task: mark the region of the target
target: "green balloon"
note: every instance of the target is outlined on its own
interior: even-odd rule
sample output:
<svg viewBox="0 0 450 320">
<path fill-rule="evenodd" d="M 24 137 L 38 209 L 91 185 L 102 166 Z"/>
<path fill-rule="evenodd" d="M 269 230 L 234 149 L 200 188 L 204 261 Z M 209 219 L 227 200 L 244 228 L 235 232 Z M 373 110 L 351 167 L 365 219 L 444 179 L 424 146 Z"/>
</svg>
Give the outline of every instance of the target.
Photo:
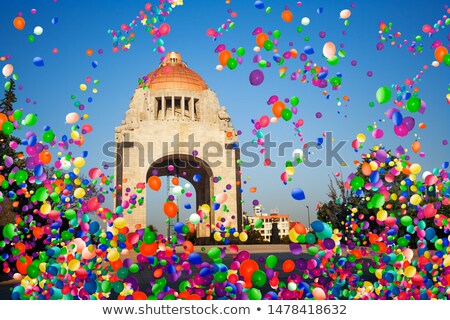
<svg viewBox="0 0 450 320">
<path fill-rule="evenodd" d="M 128 277 L 129 273 L 129 272 L 128 268 L 122 267 L 117 270 L 117 275 L 120 279 L 124 279 Z"/>
<path fill-rule="evenodd" d="M 7 134 L 5 135 L 10 135 L 14 130 L 14 125 L 10 122 L 9 121 L 4 123 L 3 124 L 2 129 L 3 133 Z"/>
<path fill-rule="evenodd" d="M 355 176 L 351 181 L 351 183 L 350 184 L 353 190 L 357 190 L 361 188 L 363 186 L 364 182 L 363 178 L 358 176 Z"/>
<path fill-rule="evenodd" d="M 334 77 L 330 79 L 330 84 L 335 87 L 340 86 L 342 82 L 341 78 L 337 77 Z"/>
<path fill-rule="evenodd" d="M 307 233 L 305 236 L 305 242 L 308 244 L 314 244 L 316 242 L 316 238 L 313 233 Z"/>
<path fill-rule="evenodd" d="M 35 114 L 27 114 L 24 120 L 24 124 L 27 126 L 32 126 L 36 124 L 37 122 L 37 118 Z"/>
<path fill-rule="evenodd" d="M 391 99 L 392 93 L 390 89 L 387 87 L 383 86 L 379 88 L 378 89 L 376 93 L 376 100 L 379 102 L 377 103 L 383 104 L 387 102 Z"/>
<path fill-rule="evenodd" d="M 220 258 L 221 252 L 219 248 L 215 247 L 214 247 L 210 249 L 207 254 L 210 259 L 214 260 Z"/>
<path fill-rule="evenodd" d="M 227 65 L 230 70 L 236 69 L 235 68 L 237 67 L 237 63 L 238 64 L 236 59 L 234 58 L 230 58 L 229 60 L 228 58 Z"/>
<path fill-rule="evenodd" d="M 446 66 L 450 66 L 450 54 L 446 54 L 445 56 L 444 54 L 443 61 Z"/>
<path fill-rule="evenodd" d="M 248 296 L 249 300 L 260 300 L 262 299 L 262 295 L 259 289 L 253 288 L 251 288 L 248 292 Z"/>
<path fill-rule="evenodd" d="M 274 268 L 277 264 L 278 260 L 277 256 L 273 255 L 269 255 L 266 259 L 266 264 L 268 268 Z"/>
<path fill-rule="evenodd" d="M 327 59 L 327 61 L 329 65 L 334 66 L 338 64 L 339 63 L 339 59 L 338 56 L 334 56 L 334 57 Z"/>
<path fill-rule="evenodd" d="M 9 223 L 5 225 L 3 229 L 3 235 L 4 237 L 9 239 L 10 241 L 16 235 L 15 230 L 15 228 L 13 224 Z"/>
<path fill-rule="evenodd" d="M 245 55 L 245 48 L 241 47 L 239 47 L 236 52 L 237 52 L 237 55 L 241 57 Z"/>
<path fill-rule="evenodd" d="M 32 264 L 30 265 L 29 265 L 27 269 L 27 273 L 30 278 L 36 278 L 39 274 L 40 273 L 38 267 L 36 265 Z"/>
<path fill-rule="evenodd" d="M 291 105 L 293 106 L 297 106 L 299 102 L 299 98 L 297 96 L 293 96 L 290 100 Z"/>
<path fill-rule="evenodd" d="M 252 275 L 252 282 L 255 287 L 263 287 L 267 280 L 267 277 L 264 271 L 260 270 L 256 270 Z"/>
<path fill-rule="evenodd" d="M 282 110 L 282 117 L 285 121 L 289 121 L 292 117 L 292 111 L 290 109 L 286 108 Z"/>
<path fill-rule="evenodd" d="M 409 216 L 403 216 L 400 220 L 401 224 L 406 227 L 410 226 L 412 223 L 412 218 Z"/>
<path fill-rule="evenodd" d="M 371 201 L 373 205 L 374 208 L 379 208 L 383 206 L 385 202 L 385 200 L 384 195 L 380 194 L 376 194 L 372 197 Z"/>
<path fill-rule="evenodd" d="M 419 98 L 415 97 L 411 97 L 407 102 L 406 106 L 408 111 L 412 113 L 414 113 L 418 111 L 420 109 L 421 105 L 421 101 Z"/>
<path fill-rule="evenodd" d="M 22 118 L 23 114 L 21 110 L 15 110 L 13 114 L 14 115 L 14 119 L 16 120 L 20 120 Z"/>
<path fill-rule="evenodd" d="M 280 38 L 281 34 L 282 33 L 278 30 L 274 30 L 276 31 L 273 31 L 273 37 L 276 39 Z"/>
<path fill-rule="evenodd" d="M 44 142 L 50 143 L 54 139 L 55 135 L 53 131 L 51 130 L 47 130 L 49 131 L 44 132 L 42 138 Z"/>
<path fill-rule="evenodd" d="M 147 227 L 144 232 L 144 236 L 143 237 L 144 243 L 149 244 L 153 243 L 156 239 L 156 234 L 152 231 L 150 231 Z"/>
<path fill-rule="evenodd" d="M 263 220 L 261 219 L 257 219 L 255 222 L 255 223 L 254 227 L 257 228 L 261 228 L 263 224 Z"/>
<path fill-rule="evenodd" d="M 48 197 L 49 196 L 48 189 L 44 187 L 40 187 L 35 193 L 36 199 L 41 202 L 45 201 Z"/>
<path fill-rule="evenodd" d="M 271 51 L 273 49 L 274 45 L 274 43 L 269 39 L 264 42 L 264 47 L 267 51 Z"/>
<path fill-rule="evenodd" d="M 18 170 L 15 175 L 15 179 L 18 185 L 19 184 L 25 182 L 28 178 L 28 173 L 26 171 L 22 170 Z"/>
</svg>

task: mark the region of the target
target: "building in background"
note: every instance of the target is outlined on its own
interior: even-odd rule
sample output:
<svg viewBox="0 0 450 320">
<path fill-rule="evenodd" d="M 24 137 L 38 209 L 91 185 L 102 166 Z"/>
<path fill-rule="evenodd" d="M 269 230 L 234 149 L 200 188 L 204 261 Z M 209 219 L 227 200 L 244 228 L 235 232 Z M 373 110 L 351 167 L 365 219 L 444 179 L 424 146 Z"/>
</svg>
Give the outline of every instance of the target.
<svg viewBox="0 0 450 320">
<path fill-rule="evenodd" d="M 254 216 L 250 216 L 246 217 L 248 224 L 254 227 L 254 229 L 260 232 L 264 240 L 265 241 L 270 242 L 272 237 L 273 222 L 277 224 L 278 233 L 279 239 L 283 238 L 284 236 L 288 236 L 290 227 L 290 218 L 289 214 L 280 214 L 277 209 L 273 209 L 270 213 L 263 213 L 264 209 L 261 204 L 253 207 Z M 256 228 L 254 224 L 258 225 L 261 224 L 261 228 Z M 262 223 L 257 220 L 262 220 Z"/>
</svg>

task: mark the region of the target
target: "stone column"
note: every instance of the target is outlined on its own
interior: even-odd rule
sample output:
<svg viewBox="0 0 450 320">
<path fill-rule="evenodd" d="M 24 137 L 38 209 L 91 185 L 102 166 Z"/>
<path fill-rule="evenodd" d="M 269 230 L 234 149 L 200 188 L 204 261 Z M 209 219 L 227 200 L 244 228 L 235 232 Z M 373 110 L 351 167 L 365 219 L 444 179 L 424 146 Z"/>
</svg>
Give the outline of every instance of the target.
<svg viewBox="0 0 450 320">
<path fill-rule="evenodd" d="M 163 115 L 161 120 L 165 120 L 166 118 L 166 108 L 165 97 L 163 96 L 161 96 L 162 110 Z"/>
<path fill-rule="evenodd" d="M 172 115 L 172 119 L 175 119 L 175 98 L 173 95 L 171 98 Z"/>
<path fill-rule="evenodd" d="M 181 98 L 181 119 L 184 120 L 184 116 L 185 102 L 185 98 L 183 95 Z"/>
</svg>

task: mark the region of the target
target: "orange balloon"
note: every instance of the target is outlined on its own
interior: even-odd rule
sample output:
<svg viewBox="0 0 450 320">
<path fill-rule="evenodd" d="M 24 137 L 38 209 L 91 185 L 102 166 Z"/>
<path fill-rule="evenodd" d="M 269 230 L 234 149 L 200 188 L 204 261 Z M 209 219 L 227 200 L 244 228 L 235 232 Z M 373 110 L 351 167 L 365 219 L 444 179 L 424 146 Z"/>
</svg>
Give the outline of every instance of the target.
<svg viewBox="0 0 450 320">
<path fill-rule="evenodd" d="M 256 37 L 256 44 L 260 47 L 264 47 L 264 43 L 269 39 L 268 35 L 264 33 L 259 33 Z"/>
<path fill-rule="evenodd" d="M 419 126 L 420 129 L 425 129 L 427 127 L 425 123 L 420 123 Z"/>
<path fill-rule="evenodd" d="M 178 212 L 178 208 L 176 204 L 177 203 L 171 202 L 165 202 L 163 207 L 165 215 L 166 214 L 169 218 L 175 218 Z"/>
<path fill-rule="evenodd" d="M 290 23 L 292 21 L 293 17 L 293 15 L 291 11 L 287 10 L 286 10 L 282 12 L 282 17 L 283 21 Z"/>
<path fill-rule="evenodd" d="M 372 172 L 372 168 L 371 168 L 369 163 L 368 162 L 364 162 L 362 165 L 362 173 L 366 176 L 370 176 Z"/>
<path fill-rule="evenodd" d="M 231 52 L 227 50 L 224 50 L 220 52 L 218 57 L 219 61 L 219 62 L 222 66 L 226 66 L 228 61 L 232 56 Z"/>
<path fill-rule="evenodd" d="M 249 190 L 250 193 L 255 193 L 257 190 L 257 188 L 255 187 L 251 187 Z"/>
<path fill-rule="evenodd" d="M 275 117 L 280 118 L 282 114 L 283 109 L 285 109 L 285 104 L 283 102 L 279 101 L 276 101 L 272 107 L 272 111 Z"/>
<path fill-rule="evenodd" d="M 288 273 L 293 271 L 295 268 L 295 264 L 292 259 L 289 259 L 285 260 L 282 266 L 282 269 L 283 271 Z"/>
<path fill-rule="evenodd" d="M 123 264 L 122 260 L 120 259 L 117 260 L 112 262 L 111 261 L 111 266 L 113 270 L 117 271 L 118 269 L 122 268 Z"/>
<path fill-rule="evenodd" d="M 300 223 L 296 223 L 294 227 L 295 232 L 298 234 L 306 234 L 307 232 L 307 231 L 304 225 Z"/>
<path fill-rule="evenodd" d="M 141 291 L 137 291 L 132 294 L 134 300 L 147 300 L 147 295 L 143 292 Z"/>
<path fill-rule="evenodd" d="M 180 185 L 179 184 L 179 179 L 177 177 L 173 177 L 172 180 L 172 184 L 176 186 Z"/>
<path fill-rule="evenodd" d="M 415 153 L 419 152 L 421 148 L 421 143 L 418 141 L 416 141 L 412 143 L 412 149 L 414 152 Z"/>
<path fill-rule="evenodd" d="M 17 269 L 21 274 L 26 275 L 28 266 L 31 265 L 32 261 L 31 256 L 30 258 L 27 254 L 26 256 L 22 257 L 18 260 L 17 259 L 16 265 Z M 21 261 L 24 260 L 26 261 Z"/>
<path fill-rule="evenodd" d="M 191 241 L 187 240 L 185 242 L 184 240 L 183 247 L 185 251 L 186 252 L 190 253 L 194 251 L 194 247 Z"/>
<path fill-rule="evenodd" d="M 158 192 L 161 187 L 161 181 L 159 177 L 157 176 L 151 176 L 148 180 L 148 186 L 153 190 Z"/>
<path fill-rule="evenodd" d="M 250 259 L 243 261 L 241 265 L 239 270 L 241 275 L 245 278 L 251 278 L 253 274 L 256 270 L 259 270 L 259 266 L 258 266 L 257 262 L 251 259 Z"/>
<path fill-rule="evenodd" d="M 41 162 L 45 164 L 49 164 L 51 161 L 52 157 L 51 153 L 47 150 L 44 150 L 39 154 L 39 158 Z"/>
<path fill-rule="evenodd" d="M 6 115 L 2 113 L 0 113 L 0 130 L 2 130 L 2 127 L 4 123 L 8 121 L 8 119 Z"/>
<path fill-rule="evenodd" d="M 147 244 L 143 242 L 140 247 L 140 253 L 145 256 L 153 256 L 156 252 L 158 248 L 158 243 L 156 242 L 149 244 Z"/>
<path fill-rule="evenodd" d="M 444 57 L 447 53 L 448 55 L 448 49 L 446 47 L 442 46 L 441 46 L 437 48 L 436 47 L 435 54 L 434 52 L 435 57 L 438 62 L 443 62 Z"/>
<path fill-rule="evenodd" d="M 21 17 L 17 17 L 13 20 L 13 24 L 15 28 L 19 30 L 23 30 L 25 26 L 25 20 Z"/>
</svg>

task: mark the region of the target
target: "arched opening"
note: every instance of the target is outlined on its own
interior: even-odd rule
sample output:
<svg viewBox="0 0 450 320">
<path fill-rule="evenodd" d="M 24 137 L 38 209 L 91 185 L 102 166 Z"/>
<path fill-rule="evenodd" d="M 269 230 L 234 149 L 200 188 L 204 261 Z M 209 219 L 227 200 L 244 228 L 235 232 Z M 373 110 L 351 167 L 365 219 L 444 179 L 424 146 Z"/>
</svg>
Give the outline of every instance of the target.
<svg viewBox="0 0 450 320">
<path fill-rule="evenodd" d="M 177 178 L 178 186 L 186 192 L 190 192 L 192 196 L 188 197 L 181 195 L 178 200 L 181 200 L 178 205 L 179 211 L 179 220 L 184 223 L 189 214 L 197 212 L 198 208 L 204 204 L 211 206 L 211 197 L 213 193 L 212 181 L 213 177 L 212 171 L 209 165 L 201 159 L 191 155 L 179 154 L 174 154 L 161 157 L 152 163 L 147 172 L 146 178 L 147 182 L 151 176 L 157 176 L 161 178 L 162 185 L 159 194 L 159 198 L 149 197 L 147 202 L 148 214 L 152 215 L 152 213 L 159 212 L 162 205 L 175 186 L 172 182 L 172 178 Z M 198 244 L 210 242 L 211 234 L 211 222 L 214 221 L 212 217 L 214 213 L 210 212 L 201 223 L 196 225 L 197 241 Z M 183 202 L 190 198 L 190 209 L 186 209 Z M 147 216 L 148 225 L 154 220 L 152 216 Z M 167 234 L 167 230 L 159 230 L 160 233 Z M 187 182 L 190 188 L 183 188 Z M 167 177 L 169 177 L 169 183 L 167 183 Z M 158 202 L 152 204 L 152 200 Z M 180 188 L 176 191 L 180 193 Z M 159 207 L 157 203 L 162 204 Z"/>
</svg>

